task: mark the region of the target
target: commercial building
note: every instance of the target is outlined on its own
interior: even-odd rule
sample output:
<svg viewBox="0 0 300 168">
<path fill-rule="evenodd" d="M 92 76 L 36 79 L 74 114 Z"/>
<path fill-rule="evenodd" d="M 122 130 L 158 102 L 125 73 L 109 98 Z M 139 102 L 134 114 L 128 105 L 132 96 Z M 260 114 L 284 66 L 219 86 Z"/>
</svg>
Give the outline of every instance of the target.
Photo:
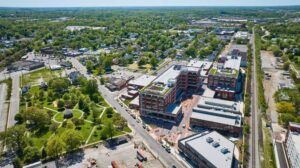
<svg viewBox="0 0 300 168">
<path fill-rule="evenodd" d="M 45 66 L 44 63 L 44 62 L 27 61 L 26 61 L 18 61 L 9 66 L 7 68 L 8 71 L 13 71 L 26 70 L 28 71 L 43 67 Z"/>
<path fill-rule="evenodd" d="M 215 97 L 229 100 L 233 100 L 235 99 L 235 95 L 236 93 L 241 91 L 242 85 L 242 78 L 240 72 L 240 67 L 241 57 L 232 56 L 229 56 L 225 57 L 221 57 L 219 60 L 209 72 L 208 77 L 208 87 L 216 91 Z"/>
<path fill-rule="evenodd" d="M 139 105 L 139 96 L 138 96 L 132 100 L 129 104 L 129 108 L 131 109 L 135 109 L 138 110 L 140 106 Z"/>
<path fill-rule="evenodd" d="M 179 121 L 182 116 L 182 112 L 180 103 L 178 98 L 181 93 L 186 90 L 198 91 L 202 84 L 205 77 L 200 75 L 203 73 L 205 75 L 208 71 L 211 66 L 204 62 L 197 62 L 191 63 L 187 66 L 179 65 L 173 65 L 167 70 L 159 76 L 155 78 L 152 82 L 141 90 L 139 96 L 140 94 L 140 112 L 142 117 L 149 117 L 156 118 L 175 123 Z"/>
<path fill-rule="evenodd" d="M 136 79 L 130 80 L 128 84 L 128 89 L 130 90 L 141 89 L 146 86 L 150 84 L 156 77 L 157 76 L 146 75 L 142 75 L 142 76 Z"/>
<path fill-rule="evenodd" d="M 289 121 L 288 129 L 289 131 L 296 132 L 300 132 L 300 123 L 290 122 Z"/>
<path fill-rule="evenodd" d="M 115 78 L 113 77 L 109 79 L 109 83 L 108 81 L 105 85 L 109 90 L 113 91 L 120 90 L 126 86 L 127 82 L 127 80 L 125 79 L 119 78 Z"/>
<path fill-rule="evenodd" d="M 245 45 L 233 44 L 230 49 L 230 51 L 229 51 L 231 55 L 237 57 L 241 57 L 241 59 L 240 66 L 242 67 L 246 67 L 247 65 L 247 53 L 248 49 L 247 45 Z"/>
<path fill-rule="evenodd" d="M 242 116 L 240 103 L 237 102 L 218 99 L 212 98 L 200 97 L 199 101 L 196 107 L 193 108 L 191 117 L 190 118 L 190 126 L 193 127 L 204 127 L 212 129 L 221 131 L 222 132 L 227 132 L 235 134 L 239 134 L 242 130 Z"/>
<path fill-rule="evenodd" d="M 288 136 L 286 143 L 287 156 L 289 160 L 290 166 L 292 168 L 299 168 L 300 166 L 300 136 L 299 132 L 297 132 L 289 131 Z"/>
<path fill-rule="evenodd" d="M 239 32 L 235 33 L 234 38 L 237 39 L 248 39 L 249 37 L 249 33 L 248 32 L 238 31 Z"/>
<path fill-rule="evenodd" d="M 211 132 L 192 135 L 183 139 L 179 140 L 178 146 L 180 153 L 184 155 L 195 167 L 208 168 L 232 168 L 234 164 L 234 152 L 235 144 L 230 141 L 215 131 Z"/>
</svg>

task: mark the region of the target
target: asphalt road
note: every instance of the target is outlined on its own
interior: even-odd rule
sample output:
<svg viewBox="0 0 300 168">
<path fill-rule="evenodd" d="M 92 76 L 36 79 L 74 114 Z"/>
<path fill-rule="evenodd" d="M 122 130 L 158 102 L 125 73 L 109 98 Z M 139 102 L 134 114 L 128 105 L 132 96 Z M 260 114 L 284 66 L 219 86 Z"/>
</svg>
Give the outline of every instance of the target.
<svg viewBox="0 0 300 168">
<path fill-rule="evenodd" d="M 185 167 L 171 154 L 167 153 L 165 149 L 156 141 L 149 135 L 145 129 L 143 129 L 141 124 L 137 123 L 135 119 L 134 119 L 126 112 L 124 108 L 120 106 L 120 105 L 114 98 L 104 85 L 100 85 L 100 81 L 98 80 L 97 79 L 98 87 L 99 91 L 107 102 L 119 112 L 127 121 L 130 126 L 134 129 L 135 133 L 142 137 L 143 140 L 153 153 L 158 156 L 158 157 L 162 162 L 170 167 L 174 165 L 178 168 L 180 168 Z M 72 63 L 75 69 L 76 69 L 86 77 L 89 79 L 93 78 L 91 76 L 87 74 L 87 72 L 86 67 L 79 63 L 79 61 L 75 58 L 71 58 L 70 60 Z M 159 74 L 166 70 L 166 68 L 162 68 L 158 73 Z M 168 67 L 172 65 L 172 63 L 171 63 Z"/>
<path fill-rule="evenodd" d="M 6 119 L 6 110 L 4 109 L 7 109 L 3 106 L 5 106 L 5 104 L 7 93 L 7 85 L 5 84 L 1 84 L 0 87 L 0 132 L 1 132 L 5 131 L 6 121 L 7 117 Z"/>
<path fill-rule="evenodd" d="M 173 165 L 174 165 L 178 168 L 185 167 L 180 163 L 179 163 L 175 157 L 171 154 L 167 153 L 164 148 L 147 133 L 145 129 L 142 128 L 141 124 L 138 124 L 135 119 L 134 119 L 126 112 L 124 108 L 120 106 L 118 102 L 111 96 L 110 97 L 110 93 L 103 85 L 99 85 L 99 90 L 102 94 L 105 99 L 111 106 L 115 107 L 118 112 L 125 118 L 130 126 L 134 129 L 136 133 L 142 137 L 144 141 L 151 149 L 154 153 L 156 155 L 166 164 L 170 167 Z"/>
<path fill-rule="evenodd" d="M 285 151 L 283 143 L 277 142 L 275 142 L 276 144 L 277 149 L 278 153 L 277 151 L 280 167 L 281 168 L 288 168 L 288 163 L 285 153 Z"/>
<path fill-rule="evenodd" d="M 12 81 L 12 90 L 10 102 L 8 118 L 7 123 L 7 128 L 9 128 L 15 125 L 16 121 L 14 119 L 15 115 L 19 112 L 20 98 L 20 73 L 13 73 L 15 74 L 11 75 Z"/>
<path fill-rule="evenodd" d="M 259 111 L 258 106 L 258 102 L 257 97 L 258 99 L 257 90 L 258 89 L 257 82 L 256 66 L 255 57 L 255 50 L 254 35 L 255 33 L 253 28 L 253 35 L 251 36 L 251 40 L 253 51 L 252 59 L 253 65 L 252 63 L 251 88 L 251 114 L 250 119 L 251 125 L 250 142 L 249 146 L 250 152 L 249 164 L 249 168 L 260 168 L 260 160 L 258 146 L 258 126 L 259 122 L 258 121 Z"/>
</svg>

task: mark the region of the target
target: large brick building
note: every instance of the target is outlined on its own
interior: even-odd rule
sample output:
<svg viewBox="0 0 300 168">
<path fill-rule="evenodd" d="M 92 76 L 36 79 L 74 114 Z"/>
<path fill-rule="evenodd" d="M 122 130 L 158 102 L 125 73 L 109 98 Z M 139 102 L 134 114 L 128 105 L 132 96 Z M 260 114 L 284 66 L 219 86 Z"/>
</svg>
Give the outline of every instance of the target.
<svg viewBox="0 0 300 168">
<path fill-rule="evenodd" d="M 235 95 L 236 93 L 241 91 L 242 85 L 242 77 L 240 71 L 240 67 L 241 57 L 229 56 L 228 57 L 224 57 L 220 58 L 220 61 L 209 71 L 208 78 L 208 87 L 216 91 L 215 97 L 229 100 L 233 100 L 235 99 Z"/>
<path fill-rule="evenodd" d="M 201 76 L 202 71 L 204 71 L 203 67 L 207 64 L 212 64 L 209 62 L 203 62 L 196 65 L 197 66 L 192 66 L 174 65 L 172 66 L 140 91 L 139 103 L 140 107 L 140 113 L 142 117 L 149 117 L 161 119 L 167 121 L 176 123 L 181 120 L 182 114 L 182 108 L 178 99 L 181 92 L 187 90 L 192 90 L 197 91 L 201 87 L 203 80 Z"/>
</svg>

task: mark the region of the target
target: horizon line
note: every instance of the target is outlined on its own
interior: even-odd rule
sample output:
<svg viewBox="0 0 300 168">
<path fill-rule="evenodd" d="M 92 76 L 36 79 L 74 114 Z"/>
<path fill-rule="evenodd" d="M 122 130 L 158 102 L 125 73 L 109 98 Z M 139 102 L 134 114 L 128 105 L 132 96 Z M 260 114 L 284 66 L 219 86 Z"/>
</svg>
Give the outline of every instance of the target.
<svg viewBox="0 0 300 168">
<path fill-rule="evenodd" d="M 144 8 L 150 8 L 169 7 L 300 7 L 300 3 L 299 5 L 198 5 L 194 6 L 186 5 L 163 5 L 141 6 L 140 5 L 134 6 L 135 5 L 129 6 L 0 6 L 0 8 L 39 8 L 137 8 L 135 7 Z"/>
</svg>

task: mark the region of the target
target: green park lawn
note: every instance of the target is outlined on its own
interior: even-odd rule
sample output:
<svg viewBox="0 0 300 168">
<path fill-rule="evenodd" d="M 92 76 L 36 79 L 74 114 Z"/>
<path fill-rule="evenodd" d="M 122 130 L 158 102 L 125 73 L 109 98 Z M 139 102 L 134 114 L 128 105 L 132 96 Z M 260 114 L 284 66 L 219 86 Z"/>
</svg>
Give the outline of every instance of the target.
<svg viewBox="0 0 300 168">
<path fill-rule="evenodd" d="M 44 109 L 51 116 L 51 123 L 55 122 L 59 124 L 59 128 L 57 130 L 55 134 L 49 130 L 49 126 L 40 130 L 30 129 L 27 131 L 28 137 L 32 140 L 32 144 L 39 149 L 45 146 L 50 137 L 55 136 L 53 135 L 62 136 L 69 128 L 64 124 L 64 120 L 67 122 L 72 122 L 71 119 L 64 119 L 64 110 L 58 110 L 55 103 L 58 99 L 53 101 L 49 101 L 48 97 L 48 91 L 44 89 L 44 95 L 42 99 L 39 99 L 41 90 L 36 84 L 39 84 L 40 79 L 43 78 L 43 82 L 44 81 L 48 82 L 51 78 L 59 77 L 59 71 L 52 71 L 45 69 L 40 70 L 36 71 L 29 74 L 23 75 L 22 85 L 32 84 L 29 93 L 22 97 L 20 104 L 20 110 L 22 111 L 26 110 L 27 107 L 34 106 L 40 109 Z M 80 132 L 83 137 L 83 141 L 85 142 L 88 140 L 87 144 L 103 140 L 103 135 L 108 133 L 103 131 L 107 124 L 112 121 L 112 117 L 116 114 L 115 110 L 109 118 L 105 112 L 105 109 L 109 107 L 109 106 L 105 100 L 100 100 L 99 104 L 89 103 L 90 111 L 85 117 L 83 111 L 78 108 L 78 104 L 75 105 L 73 109 L 73 118 L 84 118 L 84 121 L 82 125 L 76 125 L 76 130 Z M 130 128 L 126 127 L 121 131 L 115 129 L 114 136 L 124 135 L 127 132 L 131 132 Z M 97 114 L 97 118 L 101 118 L 101 125 L 94 123 L 93 114 L 96 110 Z M 77 96 L 87 97 L 88 95 L 81 93 Z M 106 134 L 104 139 L 108 138 Z M 72 86 L 68 89 L 71 90 Z"/>
<path fill-rule="evenodd" d="M 90 112 L 89 113 L 86 117 L 86 120 L 93 122 L 94 118 L 93 120 L 93 116 L 92 111 L 95 110 L 98 112 L 99 116 L 96 118 L 99 118 L 104 111 L 104 109 L 100 107 L 96 106 L 92 107 Z"/>
<path fill-rule="evenodd" d="M 55 115 L 55 120 L 59 122 L 63 122 L 64 119 L 63 115 L 64 117 L 64 111 L 60 112 L 59 113 Z M 71 118 L 78 118 L 78 119 L 82 116 L 82 112 L 81 111 L 77 109 L 73 109 L 72 112 L 73 110 L 73 117 Z"/>
<path fill-rule="evenodd" d="M 33 85 L 40 84 L 40 79 L 46 82 L 48 82 L 53 78 L 62 76 L 61 75 L 62 70 L 59 70 L 53 71 L 49 69 L 44 68 L 27 74 L 22 75 L 21 78 L 21 86 L 29 85 Z"/>
<path fill-rule="evenodd" d="M 45 128 L 45 130 L 40 131 L 36 131 L 32 133 L 30 133 L 30 136 L 34 145 L 35 146 L 39 149 L 43 147 L 47 142 L 47 140 L 51 137 L 52 133 L 53 132 L 49 131 L 49 128 Z"/>
</svg>

